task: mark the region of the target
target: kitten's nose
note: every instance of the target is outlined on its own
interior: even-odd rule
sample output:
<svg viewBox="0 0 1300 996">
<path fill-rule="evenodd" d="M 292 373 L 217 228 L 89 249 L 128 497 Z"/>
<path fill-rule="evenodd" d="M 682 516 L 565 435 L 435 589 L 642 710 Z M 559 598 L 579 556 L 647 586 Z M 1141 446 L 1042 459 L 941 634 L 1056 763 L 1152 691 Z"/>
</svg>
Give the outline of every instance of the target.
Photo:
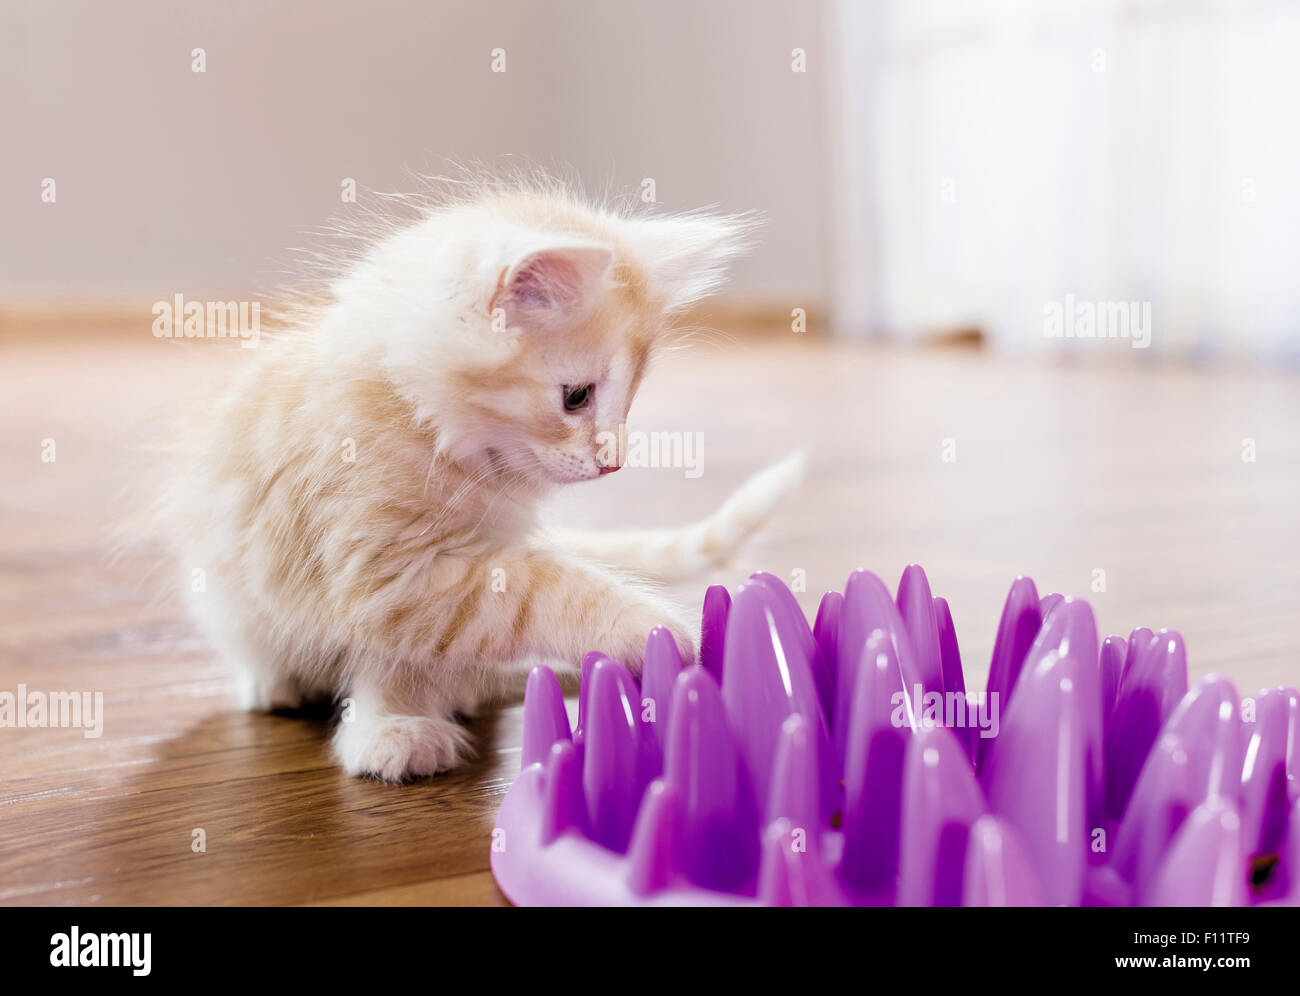
<svg viewBox="0 0 1300 996">
<path fill-rule="evenodd" d="M 612 473 L 620 469 L 620 465 L 614 465 L 610 466 L 603 466 L 598 469 L 601 476 Z"/>
</svg>

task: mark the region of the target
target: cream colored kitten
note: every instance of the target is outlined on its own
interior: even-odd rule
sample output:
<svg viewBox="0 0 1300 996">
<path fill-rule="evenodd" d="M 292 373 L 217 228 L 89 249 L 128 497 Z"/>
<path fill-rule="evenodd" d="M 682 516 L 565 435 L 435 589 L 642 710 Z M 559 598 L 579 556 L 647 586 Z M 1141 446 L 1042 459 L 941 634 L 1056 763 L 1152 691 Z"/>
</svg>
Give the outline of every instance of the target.
<svg viewBox="0 0 1300 996">
<path fill-rule="evenodd" d="M 612 536 L 546 533 L 538 528 L 536 504 L 554 486 L 619 470 L 619 455 L 609 447 L 673 315 L 713 289 L 744 231 L 743 220 L 709 215 L 638 217 L 595 209 L 555 189 L 484 186 L 375 243 L 332 288 L 332 301 L 308 327 L 264 342 L 253 365 L 210 413 L 170 502 L 191 512 L 181 555 L 184 571 L 205 570 L 207 590 L 192 597 L 194 617 L 235 672 L 243 706 L 266 711 L 329 696 L 345 703 L 332 748 L 347 772 L 396 780 L 455 767 L 468 753 L 467 732 L 455 717 L 517 687 L 539 659 L 572 673 L 586 652 L 598 649 L 638 670 L 649 629 L 666 624 L 688 660 L 694 656 L 693 627 L 676 608 L 617 569 L 667 577 L 719 562 L 766 518 L 773 504 L 800 476 L 791 460 L 757 475 L 711 518 L 684 530 Z"/>
</svg>

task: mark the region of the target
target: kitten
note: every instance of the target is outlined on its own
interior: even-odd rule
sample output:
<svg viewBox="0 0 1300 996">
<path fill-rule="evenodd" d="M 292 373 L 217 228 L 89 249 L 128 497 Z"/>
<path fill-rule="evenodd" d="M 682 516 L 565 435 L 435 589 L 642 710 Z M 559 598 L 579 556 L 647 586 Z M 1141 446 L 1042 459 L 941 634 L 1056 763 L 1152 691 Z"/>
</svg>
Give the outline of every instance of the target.
<svg viewBox="0 0 1300 996">
<path fill-rule="evenodd" d="M 547 534 L 537 525 L 537 503 L 555 485 L 592 479 L 620 469 L 615 439 L 652 356 L 668 335 L 673 316 L 713 289 L 746 232 L 745 219 L 704 214 L 642 217 L 595 208 L 553 187 L 484 185 L 376 242 L 333 284 L 331 301 L 310 325 L 263 343 L 252 365 L 210 413 L 170 500 L 192 520 L 180 553 L 185 570 L 204 569 L 206 589 L 191 598 L 195 620 L 235 671 L 240 704 L 253 711 L 293 708 L 312 698 L 349 699 L 331 747 L 347 772 L 395 780 L 451 769 L 469 754 L 468 734 L 456 717 L 518 687 L 530 666 L 542 659 L 572 674 L 586 652 L 599 649 L 637 671 L 650 628 L 668 626 L 686 660 L 694 659 L 694 630 L 673 605 L 620 570 L 667 578 L 722 562 L 801 476 L 797 457 L 759 473 L 710 518 L 686 529 L 626 535 Z"/>
</svg>

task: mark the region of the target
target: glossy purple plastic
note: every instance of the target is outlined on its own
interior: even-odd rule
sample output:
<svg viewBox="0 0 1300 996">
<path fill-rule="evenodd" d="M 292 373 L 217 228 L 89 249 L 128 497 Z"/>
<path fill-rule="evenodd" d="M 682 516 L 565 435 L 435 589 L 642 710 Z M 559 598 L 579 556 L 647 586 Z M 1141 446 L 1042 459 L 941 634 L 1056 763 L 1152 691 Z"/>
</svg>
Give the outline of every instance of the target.
<svg viewBox="0 0 1300 996">
<path fill-rule="evenodd" d="M 1295 689 L 1270 689 L 1242 703 L 1228 679 L 1211 675 L 1188 689 L 1186 651 L 1177 632 L 1141 630 L 1099 641 L 1092 609 L 1084 600 L 1040 595 L 1027 577 L 1013 583 L 999 624 L 985 693 L 968 692 L 950 609 L 915 564 L 903 573 L 896 599 L 870 571 L 854 571 L 843 591 L 826 593 L 811 628 L 787 586 L 770 574 L 755 574 L 734 593 L 713 585 L 704 598 L 701 664 L 685 668 L 666 629 L 649 633 L 640 683 L 621 664 L 597 653 L 583 660 L 577 726 L 571 731 L 561 688 L 549 668 L 534 668 L 526 689 L 521 773 L 503 800 L 492 842 L 491 867 L 504 894 L 518 904 L 1015 905 L 1241 905 L 1300 902 L 1300 796 L 1297 779 L 1300 698 Z"/>
</svg>

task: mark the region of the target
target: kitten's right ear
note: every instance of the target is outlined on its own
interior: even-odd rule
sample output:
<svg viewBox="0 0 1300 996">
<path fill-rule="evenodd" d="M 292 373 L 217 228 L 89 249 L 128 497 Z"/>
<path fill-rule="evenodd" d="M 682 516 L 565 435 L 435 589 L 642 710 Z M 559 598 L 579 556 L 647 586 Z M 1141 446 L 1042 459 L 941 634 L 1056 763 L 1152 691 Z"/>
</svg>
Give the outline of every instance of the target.
<svg viewBox="0 0 1300 996">
<path fill-rule="evenodd" d="M 594 291 L 600 285 L 613 262 L 613 250 L 602 246 L 574 243 L 548 246 L 527 251 L 499 271 L 488 309 L 494 320 L 503 319 L 505 328 L 528 330 L 543 329 L 566 323 L 583 314 Z"/>
<path fill-rule="evenodd" d="M 645 218 L 634 222 L 634 237 L 648 275 L 649 288 L 668 312 L 682 310 L 711 293 L 721 284 L 729 261 L 747 248 L 751 234 L 759 222 L 754 215 L 719 215 L 705 211 Z"/>
</svg>

